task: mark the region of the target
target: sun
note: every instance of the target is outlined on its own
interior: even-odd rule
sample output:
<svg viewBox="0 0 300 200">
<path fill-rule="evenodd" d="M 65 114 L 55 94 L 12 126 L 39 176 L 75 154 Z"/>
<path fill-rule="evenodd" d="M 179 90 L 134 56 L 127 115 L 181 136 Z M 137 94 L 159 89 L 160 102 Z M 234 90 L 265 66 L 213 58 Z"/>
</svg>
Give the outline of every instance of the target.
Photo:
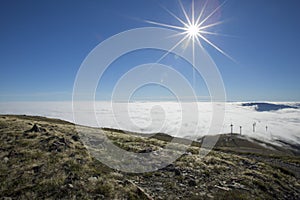
<svg viewBox="0 0 300 200">
<path fill-rule="evenodd" d="M 200 30 L 198 26 L 193 24 L 186 27 L 187 34 L 191 37 L 198 37 L 199 33 L 200 35 Z"/>
<path fill-rule="evenodd" d="M 179 45 L 185 41 L 191 42 L 193 50 L 193 56 L 195 54 L 194 49 L 194 45 L 198 45 L 202 48 L 201 40 L 207 43 L 218 51 L 225 56 L 234 61 L 234 59 L 227 54 L 220 48 L 212 42 L 205 36 L 210 35 L 221 35 L 210 31 L 209 29 L 222 23 L 223 22 L 219 21 L 213 23 L 207 24 L 208 19 L 210 19 L 226 2 L 226 0 L 207 15 L 205 15 L 207 12 L 207 5 L 210 0 L 207 0 L 199 11 L 200 12 L 195 12 L 194 0 L 192 0 L 192 4 L 191 15 L 188 14 L 181 1 L 179 0 L 179 2 L 182 12 L 184 15 L 185 19 L 182 19 L 172 12 L 166 8 L 164 8 L 165 10 L 182 24 L 182 26 L 180 26 L 169 24 L 158 22 L 147 20 L 145 22 L 155 25 L 165 27 L 172 29 L 176 29 L 182 32 L 178 35 L 183 35 L 183 37 L 172 49 L 176 48 Z"/>
<path fill-rule="evenodd" d="M 162 56 L 160 58 L 157 62 L 158 63 L 165 57 L 174 49 L 184 42 L 189 42 L 184 44 L 191 43 L 191 45 L 183 45 L 186 47 L 192 47 L 192 64 L 194 67 L 195 59 L 197 52 L 195 52 L 195 44 L 203 48 L 202 41 L 206 42 L 208 44 L 225 56 L 235 62 L 235 60 L 227 54 L 220 48 L 208 39 L 206 35 L 221 35 L 211 31 L 209 29 L 222 23 L 222 21 L 218 21 L 213 23 L 207 23 L 212 16 L 225 4 L 227 0 L 226 0 L 207 15 L 205 15 L 207 12 L 207 5 L 210 0 L 206 0 L 205 4 L 202 7 L 196 15 L 195 10 L 194 0 L 192 0 L 191 9 L 191 15 L 188 14 L 183 5 L 181 1 L 179 0 L 179 2 L 182 12 L 184 15 L 185 19 L 182 19 L 166 8 L 164 8 L 166 11 L 182 24 L 181 26 L 152 21 L 146 20 L 145 22 L 155 25 L 165 27 L 172 29 L 175 29 L 181 32 L 175 35 L 182 36 L 182 39 L 177 43 L 167 52 Z M 193 67 L 193 85 L 195 89 L 195 70 Z"/>
</svg>

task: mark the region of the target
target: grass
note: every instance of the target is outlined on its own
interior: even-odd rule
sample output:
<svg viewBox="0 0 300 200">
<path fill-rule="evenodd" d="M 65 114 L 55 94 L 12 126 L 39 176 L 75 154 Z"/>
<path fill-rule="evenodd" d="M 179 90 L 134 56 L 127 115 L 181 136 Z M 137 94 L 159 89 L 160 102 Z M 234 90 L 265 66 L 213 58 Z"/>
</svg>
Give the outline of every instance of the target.
<svg viewBox="0 0 300 200">
<path fill-rule="evenodd" d="M 0 154 L 0 159 L 9 158 L 6 163 L 0 162 L 0 198 L 3 197 L 41 199 L 47 198 L 56 199 L 72 199 L 76 196 L 82 199 L 107 198 L 109 199 L 133 197 L 139 198 L 134 191 L 134 187 L 122 187 L 117 180 L 123 181 L 123 177 L 118 175 L 110 169 L 91 157 L 89 153 L 80 141 L 75 141 L 71 139 L 76 133 L 74 127 L 71 123 L 65 123 L 60 120 L 51 119 L 36 117 L 27 117 L 23 116 L 17 117 L 11 116 L 7 116 L 0 121 L 0 145 L 2 150 Z M 45 132 L 35 132 L 25 133 L 25 131 L 30 129 L 34 123 L 37 123 L 48 131 Z M 89 178 L 94 176 L 98 177 L 98 181 L 94 184 L 90 184 Z M 52 131 L 49 131 L 50 127 Z"/>
<path fill-rule="evenodd" d="M 104 129 L 104 135 L 92 135 L 95 129 L 87 127 L 82 127 L 87 137 L 80 140 L 73 124 L 59 120 L 40 117 L 14 116 L 0 116 L 0 198 L 9 197 L 17 199 L 144 199 L 159 199 L 206 199 L 210 198 L 219 199 L 295 199 L 299 196 L 300 186 L 299 178 L 287 168 L 263 161 L 273 159 L 296 166 L 300 161 L 299 157 L 287 154 L 281 155 L 268 155 L 255 152 L 240 152 L 230 147 L 223 148 L 220 146 L 202 159 L 199 155 L 199 143 L 195 142 L 189 147 L 176 143 L 171 146 L 169 153 L 175 153 L 183 147 L 187 148 L 187 153 L 183 155 L 168 167 L 152 172 L 138 174 L 132 173 L 125 173 L 108 167 L 96 159 L 93 155 L 104 156 L 102 146 L 103 138 L 107 137 L 116 145 L 127 151 L 137 152 L 162 150 L 173 137 L 164 134 L 160 134 L 149 137 L 136 133 L 124 133 L 120 130 Z M 26 132 L 36 123 L 46 131 L 40 132 Z M 84 143 L 88 141 L 94 142 L 90 147 L 90 152 Z M 121 160 L 114 160 L 116 166 Z M 161 160 L 163 156 L 158 156 Z M 249 143 L 240 141 L 244 144 Z"/>
</svg>

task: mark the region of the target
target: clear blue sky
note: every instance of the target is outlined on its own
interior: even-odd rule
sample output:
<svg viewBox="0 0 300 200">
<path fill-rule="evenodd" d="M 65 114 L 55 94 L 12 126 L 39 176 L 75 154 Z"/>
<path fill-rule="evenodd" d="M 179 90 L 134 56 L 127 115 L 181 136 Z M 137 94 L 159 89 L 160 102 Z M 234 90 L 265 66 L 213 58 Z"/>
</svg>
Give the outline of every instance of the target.
<svg viewBox="0 0 300 200">
<path fill-rule="evenodd" d="M 63 0 L 59 1 L 47 0 L 40 1 L 2 0 L 0 7 L 0 73 L 0 101 L 61 100 L 71 100 L 73 85 L 77 72 L 83 60 L 92 49 L 102 41 L 120 32 L 135 28 L 153 26 L 146 23 L 142 20 L 150 20 L 179 25 L 177 21 L 161 7 L 165 7 L 182 17 L 177 1 L 163 0 L 117 0 L 79 1 Z M 216 63 L 222 75 L 227 93 L 227 99 L 234 101 L 260 100 L 277 101 L 300 101 L 300 11 L 300 0 L 228 0 L 216 17 L 226 22 L 212 29 L 217 32 L 234 36 L 234 37 L 212 36 L 208 37 L 237 61 L 236 63 L 224 56 L 208 45 L 204 45 Z M 133 58 L 141 58 L 136 64 L 147 61 L 143 56 L 152 55 L 148 58 L 153 58 L 160 53 L 153 51 L 139 53 L 135 56 L 117 60 L 108 72 L 100 91 L 105 99 L 118 76 L 131 67 Z M 197 95 L 204 96 L 208 93 L 201 87 L 202 83 L 199 77 Z M 180 71 L 190 79 L 192 75 L 188 69 Z M 153 96 L 163 95 L 162 91 L 152 89 Z M 189 6 L 191 1 L 181 0 L 185 6 Z M 171 63 L 176 67 L 183 63 Z M 163 63 L 170 64 L 168 57 Z M 217 1 L 209 0 L 217 5 Z"/>
</svg>

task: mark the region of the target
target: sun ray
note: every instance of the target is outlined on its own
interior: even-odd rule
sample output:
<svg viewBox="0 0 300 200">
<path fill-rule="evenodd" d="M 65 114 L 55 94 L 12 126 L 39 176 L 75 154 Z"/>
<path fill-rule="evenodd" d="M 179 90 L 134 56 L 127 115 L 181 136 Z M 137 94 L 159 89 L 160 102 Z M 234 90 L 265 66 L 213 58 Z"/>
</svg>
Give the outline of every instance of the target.
<svg viewBox="0 0 300 200">
<path fill-rule="evenodd" d="M 183 35 L 187 35 L 187 33 L 185 32 L 179 32 L 179 33 L 171 35 L 165 38 L 172 38 Z"/>
<path fill-rule="evenodd" d="M 166 27 L 176 29 L 183 30 L 187 30 L 185 28 L 177 26 L 166 24 L 158 22 L 151 21 L 149 20 L 145 20 L 145 22 L 155 25 Z"/>
<path fill-rule="evenodd" d="M 198 31 L 200 32 L 200 34 L 204 35 L 202 34 L 213 35 L 217 36 L 232 37 L 238 37 L 233 35 L 224 34 L 213 32 L 202 30 Z"/>
<path fill-rule="evenodd" d="M 193 61 L 192 59 L 193 64 L 192 62 L 193 68 L 193 86 L 195 90 L 196 88 L 195 79 L 196 81 L 195 76 L 195 68 L 194 70 L 195 62 L 195 38 L 193 35 L 192 40 L 193 40 L 192 43 L 192 57 Z"/>
<path fill-rule="evenodd" d="M 201 26 L 200 25 L 199 30 L 202 30 L 216 26 L 221 24 L 225 22 L 223 21 L 219 21 L 211 24 L 209 24 L 205 26 Z"/>
<path fill-rule="evenodd" d="M 188 23 L 188 25 L 191 25 L 191 22 L 189 17 L 186 12 L 186 10 L 185 10 L 183 5 L 182 4 L 181 0 L 179 0 L 179 3 L 183 13 L 184 13 L 186 19 Z"/>
<path fill-rule="evenodd" d="M 202 49 L 203 47 L 199 39 L 199 37 L 196 37 L 196 40 L 198 44 Z"/>
<path fill-rule="evenodd" d="M 171 52 L 179 45 L 185 40 L 186 40 L 186 38 L 190 36 L 186 35 L 184 37 L 171 48 L 162 56 L 155 62 L 158 63 L 163 59 Z"/>
<path fill-rule="evenodd" d="M 200 34 L 206 34 L 211 35 L 215 35 L 219 36 L 221 34 L 213 32 L 212 32 L 201 30 L 200 29 Z"/>
<path fill-rule="evenodd" d="M 203 20 L 199 23 L 199 27 L 200 26 L 206 22 L 209 18 L 215 14 L 215 12 L 216 12 L 228 1 L 226 0 L 214 10 Z"/>
<path fill-rule="evenodd" d="M 172 12 L 166 8 L 165 7 L 161 7 L 164 9 L 171 15 L 181 23 L 183 24 L 181 25 L 188 26 L 188 24 L 182 20 L 182 19 L 177 16 Z"/>
<path fill-rule="evenodd" d="M 178 0 L 182 13 L 184 14 L 185 20 L 179 17 L 172 12 L 166 8 L 162 6 L 163 10 L 164 9 L 179 22 L 183 25 L 179 26 L 152 21 L 147 20 L 146 22 L 155 25 L 169 28 L 174 29 L 181 30 L 180 32 L 169 37 L 175 37 L 183 35 L 184 37 L 158 59 L 157 64 L 163 59 L 171 52 L 186 40 L 187 44 L 191 43 L 192 53 L 192 63 L 194 67 L 195 63 L 196 50 L 195 45 L 199 45 L 203 49 L 202 41 L 210 45 L 211 46 L 223 55 L 235 62 L 235 60 L 219 47 L 208 39 L 205 35 L 213 35 L 230 36 L 228 35 L 224 35 L 210 31 L 208 29 L 224 23 L 224 21 L 218 21 L 213 23 L 207 24 L 207 20 L 211 18 L 227 1 L 226 0 L 206 16 L 205 17 L 207 7 L 209 0 L 206 0 L 196 19 L 195 16 L 195 4 L 194 0 L 192 0 L 191 9 L 191 16 L 188 15 L 186 10 L 183 5 L 181 0 Z M 193 68 L 193 87 L 195 87 L 195 72 Z M 189 47 L 186 46 L 182 48 L 184 50 Z"/>
<path fill-rule="evenodd" d="M 200 37 L 206 42 L 217 50 L 225 56 L 235 62 L 236 62 L 234 59 L 221 49 L 206 38 L 200 34 L 199 37 Z"/>
<path fill-rule="evenodd" d="M 207 5 L 208 1 L 209 0 L 206 0 L 206 1 L 203 7 L 202 8 L 200 13 L 195 23 L 195 24 L 199 24 L 199 22 L 203 15 Z"/>
<path fill-rule="evenodd" d="M 194 1 L 192 1 L 192 24 L 195 24 L 195 18 L 194 15 L 195 17 L 194 10 Z"/>
</svg>

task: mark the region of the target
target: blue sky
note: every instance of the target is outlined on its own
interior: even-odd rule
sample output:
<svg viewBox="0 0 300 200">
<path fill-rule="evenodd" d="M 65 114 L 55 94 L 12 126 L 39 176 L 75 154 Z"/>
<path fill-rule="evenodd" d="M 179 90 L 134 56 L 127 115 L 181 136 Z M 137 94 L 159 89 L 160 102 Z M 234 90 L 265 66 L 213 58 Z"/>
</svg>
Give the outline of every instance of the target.
<svg viewBox="0 0 300 200">
<path fill-rule="evenodd" d="M 106 39 L 120 32 L 135 28 L 152 26 L 143 20 L 152 20 L 177 25 L 181 25 L 161 7 L 165 7 L 182 17 L 183 15 L 177 1 L 140 0 L 62 1 L 26 1 L 2 0 L 0 8 L 0 65 L 1 69 L 0 78 L 0 101 L 63 101 L 71 100 L 73 85 L 77 72 L 83 60 L 93 48 Z M 224 20 L 224 23 L 211 29 L 216 32 L 230 35 L 230 37 L 218 36 L 209 36 L 209 39 L 215 43 L 237 61 L 235 63 L 207 44 L 202 43 L 217 65 L 223 78 L 227 94 L 227 99 L 231 101 L 246 101 L 250 100 L 263 101 L 300 101 L 300 61 L 300 20 L 300 0 L 228 0 L 218 13 L 212 19 Z M 102 85 L 100 81 L 98 93 L 99 100 L 109 98 L 110 92 L 116 80 L 133 65 L 132 60 L 136 60 L 136 64 L 141 64 L 159 56 L 163 53 L 149 50 L 122 58 L 116 61 L 107 72 Z M 173 66 L 189 79 L 192 77 L 191 68 L 182 61 L 175 62 L 168 57 L 162 62 Z M 135 95 L 142 97 L 145 92 L 153 99 L 165 96 L 168 92 L 149 86 Z M 196 93 L 200 96 L 207 96 L 208 94 L 201 77 L 197 75 L 197 82 Z M 215 7 L 224 1 L 210 0 L 208 6 Z M 190 7 L 191 1 L 182 0 L 184 6 Z M 200 2 L 196 0 L 195 6 Z"/>
</svg>

